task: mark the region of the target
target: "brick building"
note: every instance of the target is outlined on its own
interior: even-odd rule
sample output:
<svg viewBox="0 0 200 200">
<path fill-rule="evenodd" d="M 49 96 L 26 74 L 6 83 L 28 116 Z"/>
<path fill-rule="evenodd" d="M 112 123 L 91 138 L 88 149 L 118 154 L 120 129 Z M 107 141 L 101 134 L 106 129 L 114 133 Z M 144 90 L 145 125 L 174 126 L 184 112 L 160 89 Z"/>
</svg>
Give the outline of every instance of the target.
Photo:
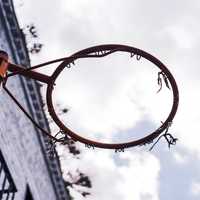
<svg viewBox="0 0 200 200">
<path fill-rule="evenodd" d="M 47 154 L 49 139 L 40 133 L 26 117 L 23 112 L 21 112 L 14 102 L 8 96 L 2 88 L 0 90 L 0 199 L 29 200 L 68 200 L 69 198 L 63 182 L 62 175 L 58 158 L 53 159 Z M 12 62 L 26 66 L 29 66 L 30 63 L 23 34 L 18 24 L 14 10 L 12 0 L 0 0 L 0 49 L 6 51 L 9 55 Z M 44 129 L 49 130 L 49 128 L 42 105 L 43 105 L 39 84 L 34 80 L 18 76 L 8 79 L 7 86 L 9 89 L 32 116 Z"/>
</svg>

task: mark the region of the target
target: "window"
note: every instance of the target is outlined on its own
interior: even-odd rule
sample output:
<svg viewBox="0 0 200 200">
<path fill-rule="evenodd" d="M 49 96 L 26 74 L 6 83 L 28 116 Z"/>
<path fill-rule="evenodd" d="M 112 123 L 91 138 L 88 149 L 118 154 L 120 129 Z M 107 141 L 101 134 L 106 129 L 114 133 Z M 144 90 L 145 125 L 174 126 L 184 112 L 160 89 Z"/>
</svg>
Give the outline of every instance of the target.
<svg viewBox="0 0 200 200">
<path fill-rule="evenodd" d="M 17 191 L 16 187 L 13 180 L 6 163 L 2 154 L 1 149 L 0 152 L 0 199 L 13 200 Z"/>
</svg>

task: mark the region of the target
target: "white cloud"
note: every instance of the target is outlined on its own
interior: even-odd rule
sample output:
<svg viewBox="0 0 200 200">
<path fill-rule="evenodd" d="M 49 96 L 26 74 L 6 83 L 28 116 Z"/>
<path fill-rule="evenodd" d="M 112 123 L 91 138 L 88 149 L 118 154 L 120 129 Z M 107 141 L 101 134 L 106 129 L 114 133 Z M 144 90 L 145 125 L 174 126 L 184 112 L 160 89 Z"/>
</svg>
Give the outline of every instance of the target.
<svg viewBox="0 0 200 200">
<path fill-rule="evenodd" d="M 123 199 L 126 200 L 130 200 L 134 199 L 139 200 L 143 197 L 152 197 L 149 199 L 155 200 L 159 199 L 158 195 L 159 185 L 159 175 L 160 167 L 158 159 L 150 153 L 132 152 L 126 152 L 119 154 L 114 154 L 108 151 L 89 151 L 84 149 L 84 154 L 82 154 L 81 159 L 71 163 L 68 159 L 64 161 L 64 165 L 69 166 L 66 168 L 76 170 L 76 168 L 82 168 L 80 169 L 91 177 L 93 188 L 89 191 L 93 194 L 87 198 L 89 199 L 96 200 L 101 200 L 114 199 L 119 200 Z M 121 162 L 121 165 L 116 165 L 115 159 L 118 159 L 118 162 Z"/>
<path fill-rule="evenodd" d="M 198 182 L 193 182 L 191 189 L 192 194 L 195 196 L 200 196 L 200 183 Z"/>
<path fill-rule="evenodd" d="M 195 47 L 199 45 L 199 39 L 200 35 L 198 29 L 198 20 L 197 22 L 194 16 L 185 16 L 181 19 L 180 19 L 177 21 L 172 25 L 167 26 L 163 31 L 164 34 L 167 33 L 179 48 L 183 49 L 190 49 Z"/>
<path fill-rule="evenodd" d="M 199 142 L 199 130 L 200 116 L 198 111 L 200 99 L 199 92 L 200 88 L 199 75 L 199 13 L 200 3 L 196 0 L 192 2 L 179 0 L 173 1 L 116 1 L 61 1 L 55 4 L 45 1 L 28 1 L 19 10 L 23 23 L 35 22 L 45 46 L 41 56 L 33 57 L 33 63 L 71 54 L 80 49 L 97 44 L 108 43 L 123 43 L 138 47 L 148 51 L 163 61 L 174 75 L 180 89 L 180 105 L 172 127 L 170 128 L 170 132 L 179 138 L 177 151 L 169 151 L 170 156 L 174 152 L 175 164 L 172 169 L 182 166 L 184 172 L 190 170 L 190 182 L 195 175 L 191 172 L 199 163 L 199 157 L 188 170 L 186 163 L 190 159 L 183 157 L 179 146 L 192 157 L 200 151 Z M 142 61 L 138 63 L 134 63 L 136 67 L 123 66 L 123 71 L 120 66 L 112 70 L 105 65 L 95 67 L 82 65 L 78 65 L 62 76 L 66 79 L 66 98 L 59 100 L 64 103 L 67 97 L 67 104 L 72 111 L 68 115 L 72 128 L 85 132 L 106 132 L 105 138 L 117 130 L 129 131 L 134 128 L 134 124 L 150 119 L 156 126 L 160 125 L 160 121 L 165 118 L 171 106 L 171 92 L 164 87 L 160 94 L 154 95 L 158 88 L 156 83 L 157 71 Z M 159 174 L 171 162 L 170 158 L 166 158 L 165 162 L 160 167 L 156 158 L 150 154 L 126 153 L 119 157 L 128 159 L 128 165 L 117 166 L 110 153 L 98 151 L 94 153 L 85 152 L 82 164 L 85 171 L 91 174 L 94 182 L 93 196 L 97 199 L 110 199 L 106 196 L 128 200 L 133 197 L 140 200 L 159 199 L 159 191 L 162 197 L 168 196 L 159 189 L 159 183 L 162 187 L 167 182 L 165 178 L 160 178 L 158 183 Z M 181 188 L 174 191 L 170 183 L 167 189 L 183 199 L 187 197 L 188 187 L 183 192 Z M 80 164 L 80 160 L 71 162 L 69 159 L 65 164 L 75 168 Z M 198 194 L 198 186 L 194 185 L 193 193 Z M 163 149 L 160 144 L 161 159 L 163 159 Z M 182 180 L 180 174 L 174 182 Z M 57 94 L 63 96 L 63 92 L 56 90 Z M 107 192 L 100 192 L 103 185 Z M 131 196 L 133 189 L 133 184 L 136 191 Z M 119 111 L 124 115 L 118 116 Z M 48 11 L 44 16 L 44 9 Z M 113 178 L 114 182 L 108 182 Z M 61 84 L 59 88 L 64 89 Z M 142 156 L 145 161 L 141 161 Z M 144 176 L 149 177 L 144 180 Z M 110 60 L 106 58 L 106 62 Z M 141 64 L 144 64 L 144 69 Z"/>
<path fill-rule="evenodd" d="M 184 154 L 180 152 L 176 152 L 173 154 L 175 161 L 176 159 L 177 164 L 183 165 L 184 164 L 187 162 L 188 162 L 188 158 L 187 155 Z"/>
</svg>

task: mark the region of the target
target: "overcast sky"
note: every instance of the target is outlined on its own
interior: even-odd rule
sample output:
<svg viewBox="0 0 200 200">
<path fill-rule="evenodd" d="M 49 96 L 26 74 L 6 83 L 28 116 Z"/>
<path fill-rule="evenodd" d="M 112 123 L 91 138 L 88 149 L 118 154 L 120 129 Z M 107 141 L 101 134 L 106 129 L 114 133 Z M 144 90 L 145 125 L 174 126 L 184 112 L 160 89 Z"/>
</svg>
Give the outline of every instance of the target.
<svg viewBox="0 0 200 200">
<path fill-rule="evenodd" d="M 116 154 L 112 151 L 98 149 L 91 151 L 79 145 L 83 152 L 79 160 L 72 160 L 67 154 L 63 160 L 63 169 L 75 169 L 79 168 L 91 177 L 93 185 L 91 191 L 92 195 L 88 196 L 87 200 L 167 200 L 171 199 L 196 200 L 200 198 L 200 155 L 199 129 L 200 121 L 199 107 L 200 97 L 199 61 L 200 43 L 200 34 L 199 19 L 200 1 L 196 0 L 189 1 L 183 0 L 155 1 L 133 0 L 61 0 L 55 1 L 41 0 L 14 0 L 21 27 L 25 27 L 27 24 L 34 23 L 38 29 L 39 39 L 44 45 L 42 52 L 36 56 L 32 56 L 32 65 L 45 61 L 69 55 L 81 49 L 100 44 L 111 43 L 124 44 L 137 47 L 150 53 L 165 63 L 176 79 L 180 93 L 180 105 L 170 132 L 179 139 L 177 144 L 169 150 L 165 141 L 161 140 L 154 150 L 149 152 L 149 147 L 128 149 L 124 153 Z M 171 105 L 171 92 L 164 87 L 160 94 L 155 94 L 159 87 L 156 83 L 158 70 L 148 63 L 131 59 L 129 55 L 121 54 L 118 57 L 114 56 L 109 59 L 81 61 L 73 68 L 63 73 L 58 82 L 59 86 L 55 93 L 55 100 L 71 109 L 65 119 L 72 129 L 85 133 L 88 137 L 97 138 L 107 141 L 113 141 L 130 140 L 156 128 L 167 114 Z M 74 192 L 75 199 L 80 200 L 84 198 Z M 108 64 L 115 62 L 114 66 Z"/>
</svg>

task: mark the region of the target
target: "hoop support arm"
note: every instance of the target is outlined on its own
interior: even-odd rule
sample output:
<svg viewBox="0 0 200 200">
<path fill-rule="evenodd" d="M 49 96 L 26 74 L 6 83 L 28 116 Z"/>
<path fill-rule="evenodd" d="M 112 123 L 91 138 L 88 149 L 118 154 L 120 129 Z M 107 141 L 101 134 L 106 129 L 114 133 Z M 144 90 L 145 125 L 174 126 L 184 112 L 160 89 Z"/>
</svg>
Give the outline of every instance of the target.
<svg viewBox="0 0 200 200">
<path fill-rule="evenodd" d="M 9 63 L 8 67 L 8 71 L 13 72 L 17 72 L 17 74 L 19 74 L 29 78 L 31 78 L 38 81 L 48 84 L 51 78 L 51 77 L 35 71 L 31 70 L 24 70 L 24 68 L 18 65 L 17 65 L 10 63 Z"/>
</svg>

